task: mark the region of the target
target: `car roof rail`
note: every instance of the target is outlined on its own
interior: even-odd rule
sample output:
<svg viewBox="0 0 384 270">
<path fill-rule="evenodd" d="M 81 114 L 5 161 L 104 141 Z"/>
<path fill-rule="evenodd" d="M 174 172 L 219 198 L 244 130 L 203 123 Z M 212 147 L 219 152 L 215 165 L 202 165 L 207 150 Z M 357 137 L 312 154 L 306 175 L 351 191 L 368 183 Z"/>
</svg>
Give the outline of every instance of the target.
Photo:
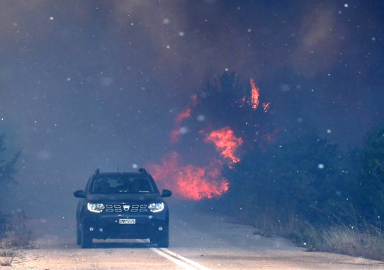
<svg viewBox="0 0 384 270">
<path fill-rule="evenodd" d="M 146 170 L 144 168 L 140 168 L 137 170 L 141 173 L 146 174 L 144 175 L 148 174 Z"/>
<path fill-rule="evenodd" d="M 98 167 L 95 171 L 95 174 L 98 175 L 100 170 L 99 169 Z"/>
</svg>

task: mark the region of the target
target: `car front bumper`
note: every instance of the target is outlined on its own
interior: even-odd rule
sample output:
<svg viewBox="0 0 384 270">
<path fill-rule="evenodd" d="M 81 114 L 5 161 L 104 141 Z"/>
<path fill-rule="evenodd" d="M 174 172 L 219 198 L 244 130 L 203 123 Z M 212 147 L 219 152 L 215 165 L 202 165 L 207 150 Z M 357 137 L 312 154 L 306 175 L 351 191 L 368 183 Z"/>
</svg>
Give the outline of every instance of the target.
<svg viewBox="0 0 384 270">
<path fill-rule="evenodd" d="M 97 239 L 138 239 L 157 238 L 168 234 L 169 226 L 168 215 L 164 212 L 160 213 L 146 214 L 106 214 L 88 213 L 84 218 L 79 226 L 84 226 L 84 229 L 90 237 Z M 135 224 L 120 224 L 119 220 L 126 219 L 135 220 Z"/>
</svg>

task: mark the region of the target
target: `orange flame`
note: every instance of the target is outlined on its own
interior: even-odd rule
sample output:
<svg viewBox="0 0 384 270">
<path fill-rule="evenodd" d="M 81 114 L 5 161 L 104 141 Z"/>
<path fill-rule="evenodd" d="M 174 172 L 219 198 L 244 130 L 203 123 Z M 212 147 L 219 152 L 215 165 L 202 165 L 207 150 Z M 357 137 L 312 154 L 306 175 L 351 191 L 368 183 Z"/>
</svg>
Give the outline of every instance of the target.
<svg viewBox="0 0 384 270">
<path fill-rule="evenodd" d="M 191 165 L 183 166 L 180 165 L 180 156 L 175 152 L 169 152 L 162 160 L 162 165 L 149 165 L 148 168 L 154 178 L 163 184 L 164 188 L 168 188 L 173 190 L 175 194 L 185 199 L 198 200 L 220 196 L 228 190 L 229 184 L 227 180 L 220 176 L 220 169 L 221 164 L 217 161 L 212 163 L 206 167 L 199 167 Z"/>
<path fill-rule="evenodd" d="M 180 125 L 183 120 L 189 117 L 190 117 L 191 111 L 191 109 L 189 108 L 187 108 L 179 114 L 175 119 L 175 125 Z"/>
<path fill-rule="evenodd" d="M 195 93 L 191 98 L 192 100 L 192 104 L 185 109 L 185 110 L 181 112 L 175 117 L 174 122 L 174 129 L 172 130 L 170 135 L 172 144 L 173 143 L 177 143 L 179 140 L 179 135 L 181 134 L 180 130 L 181 128 L 181 124 L 183 120 L 190 117 L 191 115 L 191 107 L 195 107 L 198 103 L 199 102 L 197 93 L 196 95 Z"/>
<path fill-rule="evenodd" d="M 175 117 L 174 124 L 174 129 L 172 130 L 170 135 L 172 144 L 173 143 L 177 143 L 179 140 L 180 130 L 181 126 L 181 122 L 185 119 L 191 116 L 191 108 L 186 108 L 185 110 L 181 112 Z"/>
<path fill-rule="evenodd" d="M 220 151 L 222 156 L 226 158 L 228 158 L 233 162 L 231 163 L 236 163 L 240 161 L 240 159 L 234 154 L 237 149 L 243 142 L 243 141 L 240 137 L 238 138 L 235 136 L 233 131 L 228 127 L 224 127 L 224 128 L 217 130 L 213 131 L 207 135 L 205 139 L 203 140 L 206 142 L 213 142 L 215 145 L 217 150 Z"/>
<path fill-rule="evenodd" d="M 252 109 L 256 110 L 259 104 L 259 90 L 255 85 L 254 81 L 251 77 L 250 81 L 251 87 L 251 105 Z"/>
</svg>

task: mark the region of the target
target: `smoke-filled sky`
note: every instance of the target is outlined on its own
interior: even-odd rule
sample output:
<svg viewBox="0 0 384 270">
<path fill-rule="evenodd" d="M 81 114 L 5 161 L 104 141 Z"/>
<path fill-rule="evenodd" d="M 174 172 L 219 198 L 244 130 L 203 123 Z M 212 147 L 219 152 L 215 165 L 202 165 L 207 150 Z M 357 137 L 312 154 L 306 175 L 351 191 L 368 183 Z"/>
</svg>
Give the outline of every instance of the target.
<svg viewBox="0 0 384 270">
<path fill-rule="evenodd" d="M 4 197 L 2 202 L 9 210 L 21 208 L 31 215 L 42 216 L 41 205 L 52 205 L 57 215 L 72 216 L 76 199 L 71 195 L 74 190 L 83 188 L 89 175 L 98 167 L 102 170 L 131 170 L 134 165 L 145 166 L 150 160 L 156 162 L 170 149 L 169 134 L 173 128 L 175 116 L 190 104 L 194 93 L 202 91 L 208 80 L 212 80 L 226 71 L 235 72 L 242 81 L 248 82 L 251 77 L 260 88 L 260 94 L 270 101 L 273 106 L 274 121 L 281 126 L 301 122 L 314 126 L 333 143 L 359 145 L 368 129 L 384 122 L 384 65 L 384 5 L 382 1 L 364 0 L 324 1 L 298 0 L 288 1 L 160 0 L 59 1 L 37 0 L 0 1 L 0 106 L 1 132 L 5 132 L 9 156 L 22 150 L 16 180 L 20 183 L 16 190 Z"/>
</svg>

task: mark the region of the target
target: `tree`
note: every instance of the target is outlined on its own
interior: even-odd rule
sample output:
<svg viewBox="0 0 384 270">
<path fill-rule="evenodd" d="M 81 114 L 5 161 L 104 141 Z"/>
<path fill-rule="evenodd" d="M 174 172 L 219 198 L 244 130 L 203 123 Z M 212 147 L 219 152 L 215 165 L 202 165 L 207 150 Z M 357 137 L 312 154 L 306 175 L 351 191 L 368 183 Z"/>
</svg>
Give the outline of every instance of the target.
<svg viewBox="0 0 384 270">
<path fill-rule="evenodd" d="M 13 183 L 17 183 L 14 179 L 14 177 L 17 172 L 16 165 L 19 158 L 21 154 L 20 150 L 19 152 L 14 155 L 13 158 L 8 161 L 4 160 L 5 159 L 0 158 L 0 190 L 4 190 L 5 185 L 8 184 Z M 4 146 L 4 142 L 5 134 L 0 135 L 0 156 L 3 156 L 6 150 L 8 150 Z M 0 208 L 0 237 L 1 237 L 4 231 L 4 227 L 3 226 L 5 221 L 4 217 L 1 212 L 1 206 Z"/>
<path fill-rule="evenodd" d="M 225 170 L 224 175 L 230 182 L 229 193 L 223 199 L 229 200 L 231 205 L 235 205 L 252 216 L 253 221 L 258 227 L 267 220 L 273 224 L 288 224 L 292 216 L 306 222 L 315 223 L 322 222 L 326 216 L 324 212 L 343 213 L 347 196 L 341 155 L 337 145 L 331 144 L 325 139 L 318 136 L 314 129 L 298 132 L 295 137 L 281 138 L 279 142 L 261 148 L 257 148 L 244 156 L 240 162 L 231 169 Z"/>
<path fill-rule="evenodd" d="M 253 108 L 250 101 L 252 93 L 251 89 L 251 85 L 249 81 L 241 82 L 238 76 L 233 72 L 224 72 L 222 75 L 212 81 L 208 81 L 204 90 L 197 94 L 191 109 L 189 117 L 184 120 L 183 124 L 189 131 L 181 137 L 180 143 L 175 146 L 178 152 L 185 153 L 185 156 L 190 156 L 204 164 L 213 158 L 207 152 L 207 145 L 203 143 L 204 133 L 210 131 L 228 127 L 233 131 L 236 137 L 241 137 L 243 143 L 239 150 L 241 152 L 241 148 L 249 149 L 255 146 L 254 140 L 261 142 L 263 137 L 270 136 L 275 128 L 272 125 L 271 114 L 267 113 L 268 109 L 268 101 L 265 101 L 263 93 L 260 93 L 260 101 L 258 107 Z"/>
<path fill-rule="evenodd" d="M 353 198 L 354 203 L 365 220 L 376 220 L 380 219 L 380 215 L 384 217 L 384 125 L 382 126 L 372 128 L 365 136 L 363 147 L 359 154 L 359 160 L 360 168 L 357 179 L 353 188 L 354 193 Z"/>
<path fill-rule="evenodd" d="M 13 158 L 10 161 L 6 161 L 2 159 L 0 159 L 0 183 L 2 184 L 15 183 L 17 182 L 14 180 L 14 176 L 17 172 L 17 170 L 15 167 L 18 160 L 21 154 L 21 150 L 19 152 L 15 154 Z M 7 150 L 4 146 L 4 139 L 5 135 L 3 133 L 0 137 L 0 155 L 1 155 Z"/>
</svg>

